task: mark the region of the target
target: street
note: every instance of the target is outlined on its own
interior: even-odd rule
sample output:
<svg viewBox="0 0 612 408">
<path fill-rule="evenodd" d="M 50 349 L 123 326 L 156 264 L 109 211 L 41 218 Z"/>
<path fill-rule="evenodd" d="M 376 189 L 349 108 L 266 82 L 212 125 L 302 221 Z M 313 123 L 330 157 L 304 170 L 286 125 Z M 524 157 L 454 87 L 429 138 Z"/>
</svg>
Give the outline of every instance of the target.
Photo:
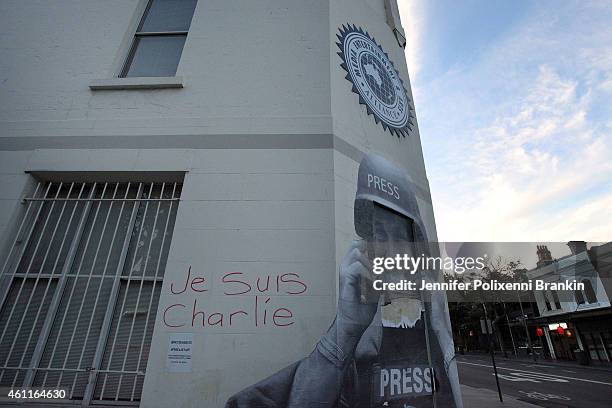
<svg viewBox="0 0 612 408">
<path fill-rule="evenodd" d="M 596 369 L 577 365 L 558 365 L 545 361 L 534 363 L 527 360 L 510 360 L 496 356 L 496 360 L 501 390 L 504 395 L 510 395 L 520 400 L 543 407 L 556 408 L 607 408 L 612 406 L 612 370 Z M 465 355 L 457 356 L 460 382 L 471 387 L 482 388 L 497 391 L 490 355 L 481 355 Z"/>
</svg>

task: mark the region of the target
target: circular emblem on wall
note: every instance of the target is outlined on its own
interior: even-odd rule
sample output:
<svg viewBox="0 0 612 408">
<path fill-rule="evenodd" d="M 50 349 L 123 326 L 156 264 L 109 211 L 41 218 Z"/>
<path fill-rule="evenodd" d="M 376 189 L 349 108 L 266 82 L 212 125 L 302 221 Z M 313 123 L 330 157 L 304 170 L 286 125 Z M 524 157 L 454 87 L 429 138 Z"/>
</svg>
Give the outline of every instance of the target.
<svg viewBox="0 0 612 408">
<path fill-rule="evenodd" d="M 352 89 L 359 97 L 359 103 L 365 105 L 368 113 L 374 116 L 376 123 L 381 123 L 384 129 L 388 129 L 393 134 L 405 137 L 412 128 L 414 115 L 412 107 L 402 80 L 389 57 L 369 34 L 354 25 L 343 26 L 337 36 L 340 42 L 336 43 L 340 49 L 338 53 L 342 60 L 341 66 L 347 73 L 346 77 L 353 85 Z"/>
</svg>

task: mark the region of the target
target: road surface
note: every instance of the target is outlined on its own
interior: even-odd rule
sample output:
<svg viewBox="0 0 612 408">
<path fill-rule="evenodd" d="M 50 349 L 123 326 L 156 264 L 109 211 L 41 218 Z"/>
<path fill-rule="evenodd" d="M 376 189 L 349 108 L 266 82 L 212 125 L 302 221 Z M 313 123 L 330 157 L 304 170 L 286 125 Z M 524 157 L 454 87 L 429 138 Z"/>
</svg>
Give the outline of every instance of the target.
<svg viewBox="0 0 612 408">
<path fill-rule="evenodd" d="M 549 364 L 545 361 L 535 364 L 529 361 L 498 358 L 496 360 L 502 393 L 513 396 L 518 399 L 538 406 L 552 408 L 612 408 L 612 371 L 601 370 L 580 366 L 562 366 Z M 493 390 L 497 390 L 490 356 L 484 355 L 466 355 L 457 357 L 460 382 L 468 386 Z"/>
</svg>

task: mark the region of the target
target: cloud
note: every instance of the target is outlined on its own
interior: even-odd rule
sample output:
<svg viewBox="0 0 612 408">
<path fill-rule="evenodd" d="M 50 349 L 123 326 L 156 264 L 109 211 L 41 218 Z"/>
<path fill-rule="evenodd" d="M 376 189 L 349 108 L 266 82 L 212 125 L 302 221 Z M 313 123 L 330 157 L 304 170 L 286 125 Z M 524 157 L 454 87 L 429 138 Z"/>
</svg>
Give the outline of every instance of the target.
<svg viewBox="0 0 612 408">
<path fill-rule="evenodd" d="M 440 241 L 566 241 L 572 239 L 592 241 L 608 241 L 612 239 L 612 125 L 610 121 L 612 102 L 612 31 L 608 26 L 612 12 L 611 8 L 585 7 L 575 3 L 564 7 L 544 7 L 497 42 L 474 63 L 449 72 L 427 83 L 418 83 L 422 96 L 419 106 L 419 121 L 436 215 Z"/>
<path fill-rule="evenodd" d="M 414 0 L 398 0 L 398 5 L 403 28 L 405 32 L 407 42 L 405 52 L 408 67 L 412 82 L 417 77 L 422 65 L 422 51 L 423 43 L 422 38 L 423 26 L 425 22 L 425 2 Z"/>
</svg>

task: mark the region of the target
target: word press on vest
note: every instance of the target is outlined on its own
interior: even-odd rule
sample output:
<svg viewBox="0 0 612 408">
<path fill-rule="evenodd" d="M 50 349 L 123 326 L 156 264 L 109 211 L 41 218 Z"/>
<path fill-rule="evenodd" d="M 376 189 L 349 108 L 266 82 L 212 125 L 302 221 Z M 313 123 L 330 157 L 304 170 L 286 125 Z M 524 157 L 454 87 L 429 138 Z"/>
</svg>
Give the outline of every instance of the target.
<svg viewBox="0 0 612 408">
<path fill-rule="evenodd" d="M 410 396 L 431 395 L 433 389 L 432 384 L 432 369 L 429 367 L 399 367 L 401 366 L 391 367 L 388 366 L 380 369 L 380 380 L 379 397 L 390 399 L 401 397 Z"/>
</svg>

